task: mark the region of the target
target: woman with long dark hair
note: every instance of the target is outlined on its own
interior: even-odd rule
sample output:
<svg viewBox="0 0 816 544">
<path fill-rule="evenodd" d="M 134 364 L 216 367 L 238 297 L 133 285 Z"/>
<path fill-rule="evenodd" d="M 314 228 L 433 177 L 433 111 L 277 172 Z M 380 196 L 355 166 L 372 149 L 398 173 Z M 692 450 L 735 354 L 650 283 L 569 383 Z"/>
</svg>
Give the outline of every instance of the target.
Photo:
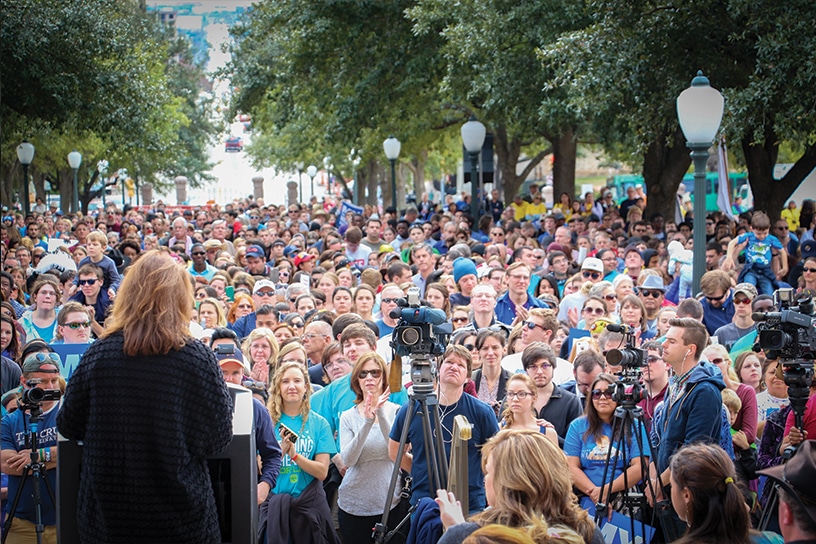
<svg viewBox="0 0 816 544">
<path fill-rule="evenodd" d="M 215 500 L 206 459 L 222 451 L 232 439 L 232 403 L 214 352 L 191 336 L 189 316 L 194 296 L 187 272 L 168 255 L 156 250 L 147 252 L 132 264 L 119 289 L 117 300 L 102 337 L 90 346 L 71 378 L 57 420 L 58 429 L 66 438 L 83 441 L 77 521 L 82 542 L 126 543 L 135 539 L 154 542 L 219 543 L 221 539 Z"/>
</svg>

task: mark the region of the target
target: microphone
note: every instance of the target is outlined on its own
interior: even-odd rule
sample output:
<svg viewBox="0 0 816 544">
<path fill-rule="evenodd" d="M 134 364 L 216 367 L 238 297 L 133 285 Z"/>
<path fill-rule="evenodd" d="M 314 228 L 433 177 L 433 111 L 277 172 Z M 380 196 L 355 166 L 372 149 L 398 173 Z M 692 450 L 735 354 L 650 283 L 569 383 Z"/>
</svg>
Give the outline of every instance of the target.
<svg viewBox="0 0 816 544">
<path fill-rule="evenodd" d="M 400 319 L 402 315 L 402 308 L 398 306 L 390 311 L 388 316 L 392 319 Z"/>
<path fill-rule="evenodd" d="M 762 312 L 753 312 L 751 315 L 753 321 L 756 322 L 763 322 L 767 320 L 767 314 Z"/>
</svg>

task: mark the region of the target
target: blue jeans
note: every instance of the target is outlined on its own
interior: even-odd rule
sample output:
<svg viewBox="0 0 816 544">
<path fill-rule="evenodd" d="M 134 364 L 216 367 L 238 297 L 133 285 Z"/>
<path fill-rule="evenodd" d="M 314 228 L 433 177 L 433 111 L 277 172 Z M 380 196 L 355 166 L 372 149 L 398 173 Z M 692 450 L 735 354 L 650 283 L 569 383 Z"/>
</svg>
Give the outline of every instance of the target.
<svg viewBox="0 0 816 544">
<path fill-rule="evenodd" d="M 772 295 L 774 291 L 776 283 L 776 279 L 770 267 L 754 264 L 747 264 L 740 275 L 739 281 L 749 283 L 757 287 L 758 294 L 763 294 Z"/>
</svg>

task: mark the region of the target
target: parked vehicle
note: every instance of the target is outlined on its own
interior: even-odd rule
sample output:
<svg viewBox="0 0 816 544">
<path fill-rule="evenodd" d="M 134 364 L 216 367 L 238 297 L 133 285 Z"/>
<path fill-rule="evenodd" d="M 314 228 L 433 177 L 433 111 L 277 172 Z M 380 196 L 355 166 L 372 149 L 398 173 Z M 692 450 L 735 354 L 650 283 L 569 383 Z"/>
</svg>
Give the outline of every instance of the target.
<svg viewBox="0 0 816 544">
<path fill-rule="evenodd" d="M 225 151 L 228 152 L 232 151 L 241 152 L 243 151 L 243 143 L 241 137 L 235 136 L 230 136 L 225 142 Z"/>
</svg>

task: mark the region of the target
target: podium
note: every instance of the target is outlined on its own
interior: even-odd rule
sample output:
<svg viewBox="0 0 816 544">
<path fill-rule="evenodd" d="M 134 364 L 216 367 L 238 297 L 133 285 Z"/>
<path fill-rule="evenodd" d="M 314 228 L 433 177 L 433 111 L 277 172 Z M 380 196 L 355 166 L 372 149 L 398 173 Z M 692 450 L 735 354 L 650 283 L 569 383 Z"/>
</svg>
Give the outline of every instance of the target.
<svg viewBox="0 0 816 544">
<path fill-rule="evenodd" d="M 208 465 L 216 502 L 222 543 L 244 543 L 257 541 L 258 519 L 257 494 L 258 471 L 254 430 L 253 396 L 251 392 L 243 387 L 227 384 L 235 407 L 233 415 L 233 437 L 226 449 L 220 454 L 208 458 Z M 80 544 L 77 522 L 77 496 L 80 480 L 83 443 L 66 439 L 60 434 L 58 440 L 57 483 L 57 530 L 60 544 Z"/>
</svg>

